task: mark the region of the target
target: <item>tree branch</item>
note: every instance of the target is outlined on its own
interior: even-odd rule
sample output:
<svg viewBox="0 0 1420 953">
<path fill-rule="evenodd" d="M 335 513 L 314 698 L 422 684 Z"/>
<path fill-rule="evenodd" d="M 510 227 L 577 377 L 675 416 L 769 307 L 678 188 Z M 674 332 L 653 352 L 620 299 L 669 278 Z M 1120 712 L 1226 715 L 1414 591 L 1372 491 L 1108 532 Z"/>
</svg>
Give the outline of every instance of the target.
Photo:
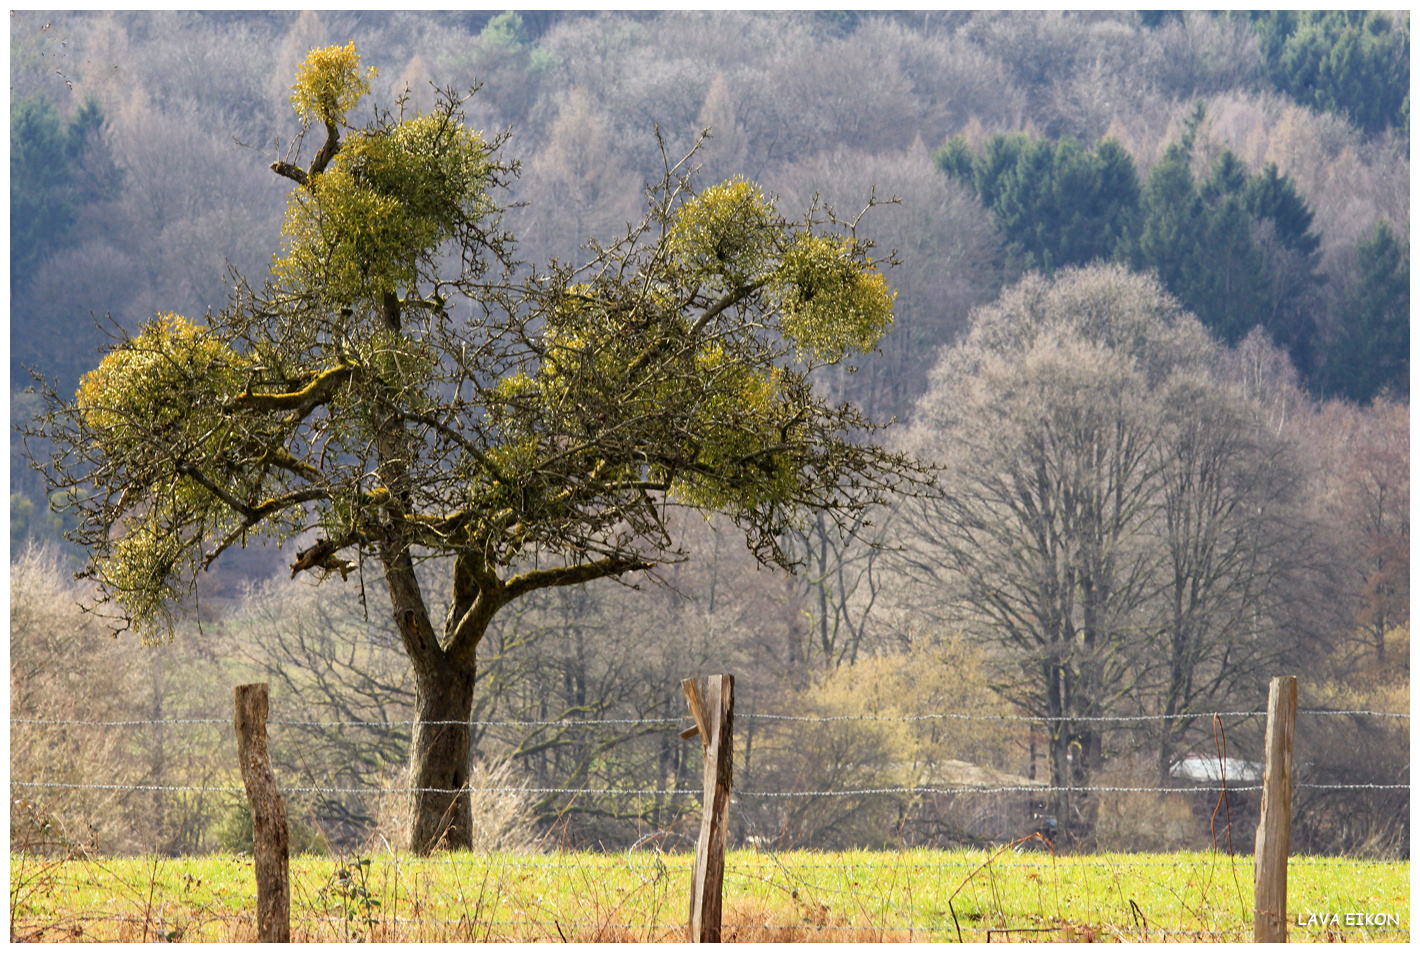
<svg viewBox="0 0 1420 953">
<path fill-rule="evenodd" d="M 340 147 L 340 140 L 339 129 L 333 121 L 328 119 L 324 122 L 327 133 L 326 141 L 313 159 L 307 174 L 312 177 L 324 171 L 329 162 L 334 158 Z"/>
<path fill-rule="evenodd" d="M 325 402 L 335 388 L 351 379 L 360 368 L 352 364 L 342 364 L 319 373 L 306 387 L 294 392 L 267 394 L 252 393 L 250 387 L 231 401 L 234 409 L 247 409 L 263 412 L 295 410 L 302 418 L 317 406 Z"/>
<path fill-rule="evenodd" d="M 528 592 L 543 588 L 575 585 L 599 579 L 652 568 L 655 564 L 647 560 L 628 557 L 608 557 L 589 563 L 546 569 L 533 570 L 517 575 L 504 584 L 504 602 L 510 601 Z"/>
<path fill-rule="evenodd" d="M 763 279 L 743 286 L 727 294 L 705 311 L 694 323 L 689 330 L 689 336 L 692 340 L 714 318 L 767 285 L 767 279 Z M 650 361 L 665 345 L 663 340 L 648 346 L 632 363 L 628 368 L 628 376 L 633 375 L 645 367 Z"/>
<path fill-rule="evenodd" d="M 303 186 L 307 184 L 308 178 L 307 173 L 302 169 L 290 163 L 282 161 L 277 161 L 270 164 L 270 169 L 280 175 L 288 178 Z"/>
</svg>

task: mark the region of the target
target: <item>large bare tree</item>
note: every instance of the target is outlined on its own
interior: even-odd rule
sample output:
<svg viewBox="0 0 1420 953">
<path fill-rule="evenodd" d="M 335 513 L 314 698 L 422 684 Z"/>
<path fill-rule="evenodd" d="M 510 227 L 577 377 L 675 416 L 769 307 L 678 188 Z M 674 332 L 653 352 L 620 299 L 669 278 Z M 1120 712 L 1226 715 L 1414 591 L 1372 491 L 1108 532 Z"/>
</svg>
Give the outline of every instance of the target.
<svg viewBox="0 0 1420 953">
<path fill-rule="evenodd" d="M 1299 508 L 1300 477 L 1280 442 L 1263 427 L 1261 409 L 1223 373 L 1220 347 L 1153 279 L 1109 266 L 1063 271 L 1053 280 L 1032 274 L 975 314 L 968 338 L 944 354 L 914 424 L 913 441 L 944 464 L 941 496 L 904 507 L 903 558 L 908 573 L 937 587 L 951 619 L 996 647 L 1000 691 L 1046 726 L 1054 811 L 1063 832 L 1084 837 L 1092 827 L 1092 799 L 1080 793 L 1104 762 L 1106 718 L 1145 714 L 1164 774 L 1207 708 L 1266 683 L 1266 665 L 1285 649 L 1281 622 L 1310 555 Z"/>
</svg>

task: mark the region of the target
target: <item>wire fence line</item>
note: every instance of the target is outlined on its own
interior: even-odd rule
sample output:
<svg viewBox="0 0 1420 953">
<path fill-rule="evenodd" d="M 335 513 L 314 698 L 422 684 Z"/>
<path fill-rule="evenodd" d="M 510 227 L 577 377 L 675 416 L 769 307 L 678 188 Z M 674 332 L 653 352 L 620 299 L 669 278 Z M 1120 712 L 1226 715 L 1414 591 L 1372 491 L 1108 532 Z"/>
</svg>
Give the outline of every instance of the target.
<svg viewBox="0 0 1420 953">
<path fill-rule="evenodd" d="M 861 910 L 865 878 L 877 877 L 916 884 L 945 881 L 950 885 L 962 877 L 962 888 L 984 868 L 972 858 L 954 863 L 915 860 L 909 856 L 885 857 L 878 863 L 805 863 L 792 856 L 781 856 L 770 839 L 748 838 L 748 850 L 726 859 L 724 873 L 742 887 L 750 883 L 750 889 L 768 888 L 773 896 L 791 893 L 799 907 L 782 922 L 763 923 L 767 910 L 746 909 L 741 914 L 756 922 L 724 922 L 725 937 L 737 939 L 859 940 L 960 938 L 965 925 L 977 939 L 986 923 L 956 924 L 957 907 L 948 921 L 942 909 L 929 913 L 914 908 L 911 899 L 904 902 L 887 898 L 876 910 L 883 922 L 867 925 L 851 922 L 850 910 Z M 313 910 L 290 918 L 308 939 L 346 939 L 369 931 L 368 939 L 378 939 L 374 926 L 400 933 L 416 926 L 431 930 L 424 938 L 487 940 L 514 939 L 584 941 L 610 938 L 660 940 L 682 938 L 687 928 L 685 922 L 626 922 L 640 917 L 650 921 L 661 919 L 663 911 L 622 909 L 610 911 L 616 919 L 587 919 L 586 910 L 572 910 L 569 920 L 553 919 L 548 910 L 490 910 L 479 916 L 450 919 L 435 916 L 402 916 L 365 907 L 363 916 L 354 906 L 334 913 L 332 904 L 357 904 L 348 881 L 330 881 L 329 888 L 337 893 L 334 900 L 327 899 L 323 889 Z M 734 790 L 732 797 L 737 802 L 782 803 L 787 800 L 892 797 L 974 797 L 998 795 L 1024 795 L 1039 803 L 1057 792 L 1115 794 L 1196 795 L 1214 796 L 1223 792 L 1255 794 L 1263 789 L 1261 783 L 1230 783 L 1211 778 L 1200 784 L 1182 783 L 1170 786 L 1083 785 L 1058 787 L 1046 783 L 992 784 L 989 775 L 981 785 L 926 784 L 820 790 Z M 1014 932 L 1051 934 L 1050 939 L 1079 939 L 1081 929 L 1105 939 L 1211 940 L 1217 941 L 1250 939 L 1250 928 L 1216 929 L 1236 921 L 1236 917 L 1203 919 L 1204 929 L 1181 927 L 1178 922 L 1129 928 L 1129 911 L 1122 912 L 1115 923 L 1091 926 L 1088 921 L 1041 925 L 1041 919 L 1015 920 L 1027 925 L 1010 928 L 1004 914 L 995 928 L 986 930 L 985 939 L 1009 940 Z M 549 797 L 688 798 L 694 804 L 704 795 L 700 788 L 535 787 L 512 785 L 469 786 L 458 788 L 410 787 L 281 786 L 283 794 L 377 797 L 419 793 L 453 794 L 460 791 Z M 684 878 L 693 866 L 677 856 L 663 853 L 655 842 L 637 851 L 640 841 L 611 863 L 541 861 L 535 856 L 525 861 L 505 861 L 499 865 L 518 870 L 507 880 L 541 882 L 537 871 L 578 871 L 590 881 L 615 879 L 597 871 L 632 871 L 642 885 L 654 883 L 663 891 L 668 877 Z M 1232 854 L 1231 844 L 1226 854 L 1217 851 L 1215 862 L 1179 860 L 1166 857 L 1119 860 L 1104 856 L 1071 858 L 1076 866 L 1106 870 L 1101 876 L 1119 881 L 1212 882 L 1219 864 L 1231 864 L 1235 872 L 1252 868 L 1251 858 Z M 955 720 L 978 722 L 1039 723 L 1052 720 L 1092 722 L 1123 727 L 1162 720 L 1163 716 L 1105 716 L 1075 719 L 1043 719 L 1026 716 L 978 716 L 943 712 L 901 716 L 854 715 L 810 716 L 755 714 L 736 715 L 736 720 L 757 720 L 765 723 L 920 722 Z M 179 939 L 196 937 L 206 922 L 221 931 L 257 922 L 255 916 L 217 914 L 201 909 L 166 920 L 164 914 L 136 916 L 83 916 L 59 922 L 34 921 L 30 927 L 63 931 L 65 922 L 121 924 L 161 929 L 153 935 Z M 20 792 L 52 790 L 82 790 L 221 794 L 239 799 L 246 794 L 242 785 L 174 785 L 131 783 L 93 783 L 11 779 L 12 795 L 41 800 L 41 795 Z M 522 729 L 601 728 L 660 728 L 673 732 L 686 722 L 685 718 L 629 719 L 563 719 L 544 721 L 445 721 L 429 723 Z M 11 718 L 12 726 L 62 727 L 77 726 L 122 730 L 161 725 L 214 725 L 230 731 L 232 719 L 225 716 L 114 721 Z M 409 729 L 409 721 L 301 720 L 274 718 L 266 723 L 274 728 L 326 728 Z M 1304 780 L 1294 783 L 1293 790 L 1340 791 L 1409 791 L 1409 783 L 1320 783 Z M 1408 719 L 1408 714 L 1381 711 L 1308 709 L 1298 713 L 1312 717 Z M 453 856 L 436 858 L 396 857 L 395 870 L 446 865 L 450 867 L 471 866 L 466 859 Z M 1023 856 L 1008 852 L 991 856 L 985 865 L 999 869 L 1036 867 Z M 1197 712 L 1178 717 L 1231 719 L 1255 717 L 1266 712 Z M 800 915 L 805 909 L 822 909 L 826 917 L 830 907 L 847 922 L 813 922 Z M 1298 937 L 1320 939 L 1323 934 L 1298 923 L 1294 930 Z M 1057 898 L 1067 879 L 1061 874 L 1056 881 Z M 980 802 L 967 800 L 954 803 L 975 809 Z M 165 928 L 176 925 L 181 931 L 170 935 Z M 768 807 L 746 809 L 746 816 Z M 1341 861 L 1368 870 L 1349 858 Z M 509 912 L 523 919 L 506 920 Z M 295 732 L 276 733 L 290 738 Z"/>
<path fill-rule="evenodd" d="M 1071 793 L 1185 793 L 1253 792 L 1262 790 L 1262 785 L 1229 784 L 1164 787 L 1132 786 L 1066 786 L 1025 785 L 939 787 L 913 786 L 815 791 L 759 791 L 736 789 L 731 797 L 789 798 L 804 797 L 844 797 L 895 794 L 978 794 L 1029 793 L 1048 794 L 1060 791 Z M 423 793 L 451 794 L 461 792 L 593 795 L 598 796 L 702 796 L 702 789 L 538 788 L 517 786 L 445 788 L 416 787 L 356 788 L 281 786 L 284 793 L 358 794 L 369 795 Z M 35 788 L 227 793 L 243 793 L 245 788 L 238 786 L 176 785 L 18 781 L 11 779 L 10 786 Z M 1299 782 L 1292 785 L 1293 789 L 1342 790 L 1409 790 L 1409 783 L 1383 784 L 1368 783 L 1326 784 Z"/>
<path fill-rule="evenodd" d="M 1256 717 L 1267 715 L 1265 710 L 1240 711 L 1190 712 L 1172 715 L 1090 716 L 970 715 L 955 713 L 931 713 L 904 716 L 872 715 L 799 716 L 758 713 L 736 713 L 736 721 L 750 720 L 819 723 L 862 721 L 911 723 L 934 720 L 955 720 L 983 722 L 1050 723 L 1054 722 L 1126 724 L 1168 720 Z M 464 725 L 474 727 L 639 726 L 662 725 L 678 729 L 689 719 L 674 718 L 526 720 L 444 720 L 422 722 L 425 726 Z M 57 726 L 134 727 L 168 724 L 233 724 L 230 717 L 212 717 L 103 721 L 75 719 L 36 719 L 11 717 L 10 723 Z M 336 720 L 294 720 L 270 719 L 267 726 L 306 727 L 356 727 L 395 728 L 411 725 L 412 721 Z M 1411 714 L 1366 710 L 1299 709 L 1297 715 L 1343 717 L 1372 717 L 1410 719 Z"/>
<path fill-rule="evenodd" d="M 847 797 L 893 794 L 923 794 L 940 795 L 1028 793 L 1046 795 L 1059 791 L 1087 793 L 1205 793 L 1261 791 L 1261 784 L 1193 784 L 1173 786 L 1057 786 L 1037 783 L 1021 785 L 973 786 L 907 786 L 816 791 L 771 791 L 735 790 L 734 797 L 765 798 Z M 370 788 L 297 786 L 283 788 L 287 793 L 353 795 L 477 792 L 505 794 L 616 796 L 701 796 L 701 789 L 662 789 L 491 787 L 468 787 L 457 789 L 413 787 Z M 951 713 L 933 713 L 911 716 L 844 715 L 836 716 L 796 716 L 753 713 L 736 717 L 769 721 L 823 723 L 860 721 L 916 722 L 940 719 L 1019 722 L 1049 721 L 1029 716 L 980 716 Z M 244 793 L 243 787 L 214 785 L 105 784 L 41 781 L 12 781 L 10 786 L 45 789 L 114 790 L 173 792 Z M 232 719 L 211 717 L 96 721 L 80 719 L 36 719 L 11 717 L 11 725 L 104 727 L 109 728 L 166 725 L 232 725 Z M 465 725 L 487 727 L 515 727 L 665 725 L 677 730 L 685 719 L 567 719 L 551 721 L 433 721 L 425 725 Z M 272 720 L 267 721 L 268 726 L 305 727 L 358 727 L 395 728 L 411 724 L 407 722 L 345 720 Z M 1409 790 L 1409 783 L 1382 784 L 1372 783 L 1326 784 L 1299 782 L 1293 788 L 1321 790 Z M 1299 715 L 1343 717 L 1367 716 L 1410 719 L 1410 714 L 1365 710 L 1300 709 Z M 1140 715 L 1069 719 L 1073 721 L 1120 722 L 1148 721 L 1177 716 Z M 1192 718 L 1263 716 L 1266 712 L 1194 712 Z"/>
<path fill-rule="evenodd" d="M 592 871 L 613 872 L 661 869 L 668 873 L 684 873 L 693 870 L 694 860 L 687 854 L 685 860 L 655 850 L 606 854 L 607 862 L 596 862 L 583 855 L 575 862 L 563 862 L 555 859 L 521 861 L 499 858 L 495 867 L 532 871 Z M 747 853 L 772 860 L 773 868 L 791 871 L 845 871 L 857 874 L 878 871 L 918 870 L 929 871 L 969 871 L 978 869 L 982 864 L 976 859 L 947 862 L 912 861 L 900 855 L 886 854 L 887 862 L 824 863 L 785 858 L 775 848 L 747 848 Z M 1193 861 L 1168 860 L 1161 857 L 1120 859 L 1116 856 L 1071 855 L 1071 864 L 1119 868 L 1163 868 L 1192 871 L 1215 868 L 1220 860 L 1235 860 L 1240 863 L 1251 863 L 1251 855 L 1219 853 L 1216 859 Z M 392 865 L 402 868 L 447 867 L 481 869 L 481 865 L 470 856 L 451 853 L 441 856 L 398 855 Z M 1301 856 L 1288 859 L 1290 865 L 1357 868 L 1394 866 L 1394 862 L 1366 858 Z M 763 862 L 753 863 L 729 853 L 724 870 L 742 875 L 761 874 L 767 869 Z M 991 865 L 996 868 L 1033 869 L 1039 865 L 1021 860 L 998 859 Z M 556 853 L 529 855 L 544 858 L 557 858 Z"/>
</svg>

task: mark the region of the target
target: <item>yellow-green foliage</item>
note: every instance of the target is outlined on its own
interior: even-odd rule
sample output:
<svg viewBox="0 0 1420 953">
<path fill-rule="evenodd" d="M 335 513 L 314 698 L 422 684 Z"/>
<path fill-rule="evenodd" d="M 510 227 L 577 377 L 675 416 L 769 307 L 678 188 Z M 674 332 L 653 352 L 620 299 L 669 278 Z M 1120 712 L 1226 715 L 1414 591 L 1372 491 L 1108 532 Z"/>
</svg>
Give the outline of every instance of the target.
<svg viewBox="0 0 1420 953">
<path fill-rule="evenodd" d="M 110 552 L 99 560 L 99 573 L 102 580 L 132 619 L 136 630 L 147 642 L 155 637 L 161 627 L 156 623 L 165 617 L 168 606 L 181 596 L 170 580 L 183 554 L 182 541 L 158 522 L 155 515 L 139 518 L 127 526 L 124 536 L 115 543 Z"/>
<path fill-rule="evenodd" d="M 439 115 L 429 115 L 402 121 L 388 129 L 351 136 L 328 168 L 290 196 L 284 227 L 286 254 L 275 263 L 278 276 L 310 288 L 319 288 L 328 300 L 344 303 L 389 292 L 415 281 L 417 264 L 453 235 L 459 223 L 479 219 L 490 206 L 485 193 L 489 153 L 480 135 Z"/>
<path fill-rule="evenodd" d="M 132 478 L 147 481 L 147 508 L 123 515 L 124 534 L 97 561 L 100 576 L 130 613 L 139 632 L 148 636 L 175 595 L 169 580 L 186 546 L 177 528 L 211 520 L 217 526 L 234 525 L 235 516 L 219 506 L 208 490 L 189 477 L 172 473 L 156 456 L 155 436 L 161 435 L 166 446 L 187 458 L 207 463 L 217 460 L 236 442 L 250 441 L 257 435 L 226 421 L 221 407 L 241 390 L 246 362 L 206 328 L 174 313 L 166 313 L 145 326 L 141 333 L 106 355 L 97 368 L 82 379 L 75 401 L 91 438 L 99 443 L 108 459 L 121 464 Z"/>
<path fill-rule="evenodd" d="M 685 279 L 723 292 L 763 281 L 770 287 L 779 315 L 780 330 L 802 351 L 824 360 L 839 361 L 848 353 L 870 351 L 890 326 L 896 293 L 889 290 L 884 276 L 870 263 L 855 259 L 856 246 L 852 239 L 816 235 L 806 230 L 795 232 L 784 250 L 775 248 L 785 233 L 775 217 L 775 208 L 758 187 L 737 177 L 710 188 L 687 201 L 676 213 L 667 234 L 667 250 Z"/>
<path fill-rule="evenodd" d="M 97 368 L 83 377 L 75 401 L 93 438 L 99 441 L 110 460 L 149 449 L 148 442 L 154 430 L 183 431 L 196 435 L 210 430 L 214 422 L 213 407 L 240 390 L 245 361 L 203 326 L 175 313 L 166 312 L 144 326 L 141 333 L 106 355 Z"/>
<path fill-rule="evenodd" d="M 383 329 L 377 329 L 355 347 L 359 362 L 393 393 L 398 393 L 412 411 L 421 412 L 427 409 L 427 395 L 424 389 L 436 370 L 438 358 L 430 344 L 424 339 L 407 336 Z"/>
<path fill-rule="evenodd" d="M 906 789 L 961 784 L 964 770 L 974 775 L 1015 772 L 992 757 L 1009 750 L 1014 726 L 1008 722 L 916 717 L 925 712 L 965 712 L 986 717 L 1008 713 L 1005 704 L 985 685 L 980 654 L 960 640 L 944 639 L 939 645 L 920 646 L 907 653 L 869 657 L 832 669 L 787 700 L 786 713 L 829 719 L 809 726 L 788 721 L 755 731 L 755 771 L 760 786 L 811 792 L 841 792 L 795 800 L 785 807 L 784 843 L 892 845 L 902 842 L 904 820 L 922 796 Z M 973 805 L 969 802 L 948 805 L 950 822 L 966 828 Z M 816 638 L 819 619 L 811 619 L 811 630 Z"/>
<path fill-rule="evenodd" d="M 781 370 L 758 371 L 727 359 L 721 347 L 712 346 L 696 356 L 697 370 L 706 384 L 704 397 L 698 402 L 692 429 L 700 443 L 699 461 L 709 472 L 684 471 L 672 486 L 673 495 L 691 505 L 715 509 L 735 504 L 755 508 L 771 502 L 788 502 L 797 485 L 795 464 L 783 444 L 793 439 L 793 433 L 779 434 L 780 423 L 787 417 Z"/>
<path fill-rule="evenodd" d="M 707 189 L 688 201 L 676 212 L 667 236 L 667 248 L 676 263 L 692 281 L 705 281 L 725 290 L 748 284 L 764 269 L 775 234 L 772 228 L 773 207 L 756 186 L 737 177 Z"/>
<path fill-rule="evenodd" d="M 620 421 L 641 421 L 623 431 L 630 440 L 658 438 L 657 425 L 669 407 L 690 418 L 680 425 L 693 437 L 694 467 L 679 470 L 672 484 L 672 494 L 685 503 L 714 509 L 735 506 L 754 508 L 775 502 L 788 502 L 797 486 L 795 466 L 785 446 L 799 437 L 792 401 L 782 370 L 755 368 L 732 358 L 714 338 L 689 341 L 683 317 L 659 311 L 653 314 L 634 314 L 598 300 L 589 286 L 573 286 L 563 298 L 544 331 L 545 359 L 535 380 L 520 374 L 500 384 L 497 394 L 506 402 L 540 400 L 550 418 L 579 413 L 590 407 L 609 407 Z M 632 372 L 638 360 L 662 347 L 663 352 L 649 373 Z M 610 480 L 622 475 L 603 469 L 598 477 Z M 660 302 L 653 300 L 642 308 L 655 310 Z"/>
<path fill-rule="evenodd" d="M 308 126 L 313 121 L 340 124 L 346 115 L 370 89 L 370 81 L 378 72 L 372 67 L 362 73 L 359 66 L 359 57 L 353 41 L 344 47 L 334 46 L 312 50 L 298 67 L 296 80 L 290 100 L 303 124 Z"/>
<path fill-rule="evenodd" d="M 442 114 L 416 116 L 377 130 L 354 133 L 344 142 L 330 165 L 290 195 L 283 232 L 287 253 L 276 261 L 275 274 L 306 289 L 319 288 L 328 300 L 341 304 L 389 292 L 415 281 L 417 263 L 453 235 L 460 222 L 476 221 L 492 207 L 485 193 L 489 169 L 489 151 L 480 134 Z M 312 51 L 299 69 L 291 100 L 305 124 L 316 118 L 336 123 L 369 91 L 372 70 L 362 74 L 354 43 Z"/>
<path fill-rule="evenodd" d="M 849 352 L 866 352 L 873 348 L 892 322 L 892 307 L 897 293 L 889 290 L 883 275 L 872 265 L 854 260 L 850 240 L 804 233 L 798 233 L 774 274 L 772 285 L 780 309 L 783 333 L 802 350 L 822 359 L 837 361 Z"/>
<path fill-rule="evenodd" d="M 822 716 L 869 715 L 887 720 L 831 725 L 820 734 L 829 744 L 840 733 L 844 743 L 862 744 L 865 737 L 875 756 L 867 762 L 882 773 L 870 779 L 876 787 L 889 783 L 916 784 L 931 779 L 934 766 L 946 761 L 984 762 L 1004 748 L 1005 735 L 1011 731 L 1009 723 L 947 719 L 900 720 L 926 712 L 966 712 L 980 716 L 1008 714 L 1008 707 L 985 685 L 980 654 L 961 639 L 948 638 L 936 645 L 921 647 L 907 653 L 870 657 L 836 668 L 799 694 L 795 707 Z"/>
</svg>

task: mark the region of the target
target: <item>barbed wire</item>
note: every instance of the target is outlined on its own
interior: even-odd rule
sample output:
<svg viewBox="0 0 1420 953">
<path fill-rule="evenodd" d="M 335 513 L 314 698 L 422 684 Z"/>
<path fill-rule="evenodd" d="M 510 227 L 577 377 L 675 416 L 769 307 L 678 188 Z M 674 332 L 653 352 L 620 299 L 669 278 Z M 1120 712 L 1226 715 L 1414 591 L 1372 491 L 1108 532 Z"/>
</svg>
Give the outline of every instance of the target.
<svg viewBox="0 0 1420 953">
<path fill-rule="evenodd" d="M 853 721 L 875 721 L 908 723 L 936 720 L 955 720 L 985 722 L 1049 723 L 1056 722 L 1085 723 L 1130 723 L 1169 720 L 1254 717 L 1267 714 L 1263 711 L 1219 711 L 1215 712 L 1193 712 L 1171 715 L 1087 716 L 975 715 L 955 713 L 929 713 L 917 715 L 781 715 L 749 712 L 736 714 L 736 720 L 750 720 L 825 723 Z M 583 727 L 661 725 L 678 730 L 689 718 L 641 718 L 633 719 L 487 720 L 443 720 L 422 722 L 427 726 L 466 725 L 473 727 L 517 727 L 522 728 L 568 726 Z M 134 727 L 167 724 L 209 724 L 232 725 L 232 719 L 212 717 L 101 721 L 74 719 L 12 718 L 10 723 L 59 726 Z M 413 725 L 413 721 L 335 720 L 304 720 L 270 719 L 268 726 L 303 727 L 366 727 L 390 729 Z M 1410 719 L 1411 714 L 1368 710 L 1299 709 L 1297 715 L 1367 717 Z"/>
<path fill-rule="evenodd" d="M 1023 793 L 1048 794 L 1062 791 L 1071 793 L 1204 793 L 1261 791 L 1262 785 L 1225 785 L 1219 784 L 1172 787 L 1008 785 L 992 787 L 961 787 L 905 786 L 827 791 L 774 791 L 734 790 L 731 797 L 789 798 L 869 796 L 891 794 L 982 794 Z M 532 787 L 485 787 L 441 788 L 421 787 L 353 788 L 302 786 L 282 786 L 282 793 L 310 793 L 378 795 L 416 793 L 454 794 L 459 792 L 509 794 L 517 793 L 610 796 L 698 796 L 704 793 L 699 789 L 536 788 Z M 128 784 L 31 781 L 18 781 L 11 779 L 10 786 L 38 788 L 228 793 L 243 793 L 245 789 L 239 786 Z M 1384 784 L 1366 783 L 1333 784 L 1300 782 L 1292 785 L 1293 789 L 1338 790 L 1409 790 L 1409 783 Z"/>
<path fill-rule="evenodd" d="M 726 872 L 755 873 L 782 868 L 793 871 L 810 870 L 839 870 L 855 872 L 890 870 L 973 870 L 981 865 L 976 857 L 948 863 L 896 859 L 885 862 L 824 863 L 797 861 L 775 850 L 749 847 L 743 849 L 763 859 L 754 863 L 727 855 L 725 867 Z M 584 858 L 576 862 L 557 861 L 558 853 L 529 855 L 538 858 L 553 858 L 522 861 L 500 858 L 488 867 L 552 872 L 568 870 L 633 872 L 657 865 L 672 873 L 687 873 L 693 868 L 693 854 L 686 852 L 684 861 L 675 860 L 677 855 L 646 851 L 627 855 L 623 852 L 605 855 L 606 862 L 598 863 Z M 1252 863 L 1251 855 L 1217 853 L 1200 860 L 1129 859 L 1123 860 L 1087 855 L 1069 855 L 1054 859 L 1077 865 L 1133 868 L 1208 869 L 1223 863 Z M 450 856 L 397 856 L 385 861 L 399 867 L 449 867 L 482 868 L 482 864 L 472 857 Z M 1303 855 L 1288 859 L 1291 865 L 1313 866 L 1382 867 L 1394 866 L 1394 861 L 1346 857 L 1322 857 Z M 1041 861 L 1033 863 L 997 859 L 991 866 L 998 868 L 1034 869 L 1049 857 L 1043 851 L 1022 851 L 1014 852 L 1013 857 L 1039 857 Z M 370 859 L 382 859 L 382 854 Z"/>
<path fill-rule="evenodd" d="M 905 870 L 974 870 L 980 867 L 979 859 L 973 857 L 958 862 L 940 863 L 890 859 L 886 862 L 830 863 L 797 861 L 771 850 L 754 852 L 763 860 L 753 864 L 727 854 L 725 872 L 742 875 L 781 870 L 792 872 L 815 870 L 835 870 L 856 873 Z M 1094 855 L 1065 855 L 1052 858 L 1044 851 L 1016 851 L 1013 858 L 1036 857 L 1038 861 L 1027 863 L 1020 859 L 993 861 L 993 868 L 1016 869 L 1034 869 L 1045 864 L 1065 863 L 1072 866 L 1123 868 L 1213 869 L 1223 864 L 1252 864 L 1252 855 L 1217 853 L 1198 860 L 1132 859 L 1122 860 Z M 693 855 L 686 851 L 684 862 L 674 859 L 676 855 L 655 854 L 642 862 L 626 859 L 624 854 L 608 854 L 606 863 L 547 860 L 517 861 L 502 859 L 486 865 L 490 869 L 515 868 L 521 870 L 556 872 L 570 870 L 620 872 L 639 872 L 650 866 L 660 866 L 670 873 L 689 873 L 694 868 Z M 482 869 L 485 865 L 473 859 L 451 855 L 446 857 L 418 856 L 400 856 L 384 861 L 400 868 L 455 867 Z M 1395 861 L 1342 857 L 1303 856 L 1288 858 L 1291 866 L 1392 867 Z M 340 858 L 333 856 L 326 859 L 336 863 Z M 555 854 L 535 855 L 556 858 Z M 244 860 L 250 855 L 238 854 Z"/>
</svg>

